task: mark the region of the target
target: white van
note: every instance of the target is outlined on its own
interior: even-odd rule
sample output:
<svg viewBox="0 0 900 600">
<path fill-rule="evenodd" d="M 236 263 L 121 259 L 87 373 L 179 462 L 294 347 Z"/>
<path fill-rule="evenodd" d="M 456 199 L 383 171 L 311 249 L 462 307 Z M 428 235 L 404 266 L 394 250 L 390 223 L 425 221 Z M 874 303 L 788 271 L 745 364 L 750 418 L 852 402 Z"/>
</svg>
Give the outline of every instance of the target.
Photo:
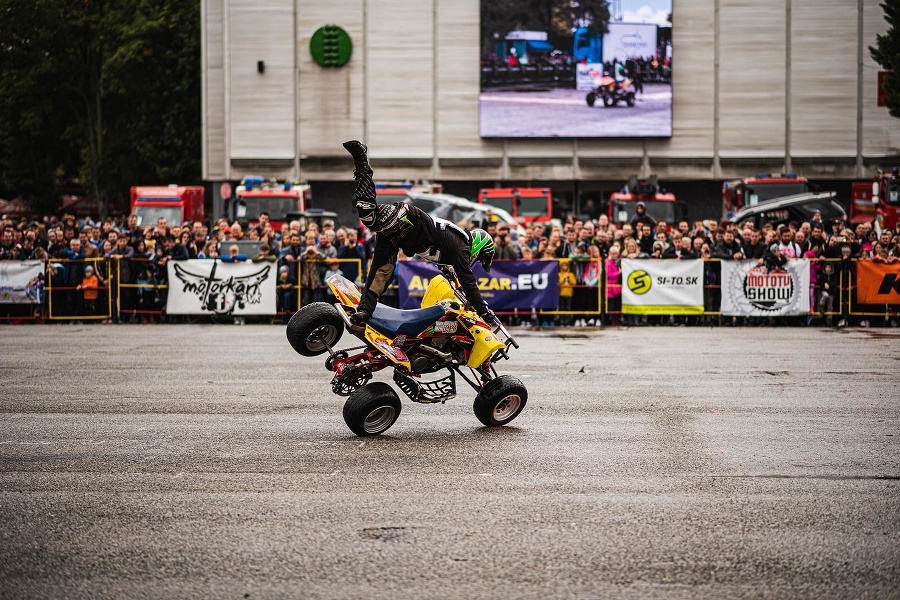
<svg viewBox="0 0 900 600">
<path fill-rule="evenodd" d="M 455 223 L 467 231 L 471 221 L 477 226 L 481 227 L 485 217 L 485 212 L 488 208 L 493 209 L 494 215 L 498 217 L 499 223 L 508 225 L 511 231 L 516 230 L 519 236 L 525 236 L 525 230 L 507 211 L 493 206 L 473 202 L 464 198 L 448 194 L 416 193 L 408 193 L 406 201 L 433 216 L 447 220 Z"/>
</svg>

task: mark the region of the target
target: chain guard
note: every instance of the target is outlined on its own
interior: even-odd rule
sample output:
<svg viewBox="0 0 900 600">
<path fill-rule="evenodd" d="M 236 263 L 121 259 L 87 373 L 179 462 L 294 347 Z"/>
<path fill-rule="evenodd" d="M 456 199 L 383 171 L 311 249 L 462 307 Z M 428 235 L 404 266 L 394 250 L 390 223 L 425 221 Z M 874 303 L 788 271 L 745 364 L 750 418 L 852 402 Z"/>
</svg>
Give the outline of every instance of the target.
<svg viewBox="0 0 900 600">
<path fill-rule="evenodd" d="M 364 386 L 372 377 L 371 371 L 365 367 L 357 367 L 346 371 L 341 375 L 334 378 L 331 383 L 333 393 L 340 396 L 348 396 L 358 389 Z"/>
</svg>

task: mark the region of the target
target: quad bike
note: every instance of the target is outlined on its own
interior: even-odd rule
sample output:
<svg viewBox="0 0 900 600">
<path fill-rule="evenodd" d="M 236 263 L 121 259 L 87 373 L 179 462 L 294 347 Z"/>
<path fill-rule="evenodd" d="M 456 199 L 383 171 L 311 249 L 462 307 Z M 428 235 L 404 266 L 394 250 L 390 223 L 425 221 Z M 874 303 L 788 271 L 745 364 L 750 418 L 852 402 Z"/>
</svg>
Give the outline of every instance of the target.
<svg viewBox="0 0 900 600">
<path fill-rule="evenodd" d="M 522 382 L 515 377 L 497 374 L 493 363 L 509 358 L 508 349 L 519 345 L 501 324 L 494 331 L 468 305 L 452 267 L 442 267 L 442 275 L 431 278 L 419 309 L 401 310 L 378 304 L 365 326 L 355 326 L 350 319 L 360 300 L 359 288 L 339 274 L 332 275 L 326 282 L 338 301 L 333 304 L 316 302 L 304 306 L 291 317 L 286 330 L 288 340 L 295 351 L 304 356 L 316 356 L 329 353 L 324 366 L 335 374 L 331 382 L 333 393 L 348 397 L 342 410 L 346 424 L 358 436 L 380 435 L 393 425 L 402 410 L 399 395 L 385 382 L 369 382 L 375 372 L 393 367 L 393 381 L 410 400 L 420 403 L 443 403 L 456 396 L 456 374 L 477 391 L 473 406 L 476 417 L 487 427 L 502 426 L 516 418 L 525 406 L 528 394 Z M 334 348 L 346 328 L 364 345 L 338 350 Z M 424 381 L 421 376 L 446 369 L 450 373 L 434 381 Z"/>
<path fill-rule="evenodd" d="M 588 106 L 593 107 L 598 97 L 601 99 L 605 107 L 615 106 L 622 100 L 630 107 L 634 106 L 636 90 L 632 79 L 626 79 L 617 83 L 612 76 L 604 76 L 598 81 L 594 81 L 598 84 L 593 90 L 586 95 L 586 101 Z"/>
</svg>

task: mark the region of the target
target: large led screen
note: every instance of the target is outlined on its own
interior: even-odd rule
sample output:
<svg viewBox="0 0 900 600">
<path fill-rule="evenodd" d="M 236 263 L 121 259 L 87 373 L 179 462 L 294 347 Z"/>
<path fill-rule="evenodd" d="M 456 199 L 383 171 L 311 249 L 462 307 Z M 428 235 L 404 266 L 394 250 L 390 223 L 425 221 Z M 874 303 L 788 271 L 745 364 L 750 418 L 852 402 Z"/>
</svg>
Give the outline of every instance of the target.
<svg viewBox="0 0 900 600">
<path fill-rule="evenodd" d="M 518 138 L 577 137 L 582 138 L 671 137 L 672 130 L 672 0 L 541 0 L 515 3 L 481 0 L 481 51 L 480 136 L 485 137 Z"/>
</svg>

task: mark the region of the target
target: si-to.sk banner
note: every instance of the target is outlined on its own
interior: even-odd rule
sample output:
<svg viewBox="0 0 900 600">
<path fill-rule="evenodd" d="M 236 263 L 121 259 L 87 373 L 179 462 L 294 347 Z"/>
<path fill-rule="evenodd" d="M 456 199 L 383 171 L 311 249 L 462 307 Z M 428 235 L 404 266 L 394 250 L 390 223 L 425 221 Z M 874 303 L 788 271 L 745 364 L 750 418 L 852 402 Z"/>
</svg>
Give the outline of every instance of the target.
<svg viewBox="0 0 900 600">
<path fill-rule="evenodd" d="M 629 314 L 654 315 L 695 315 L 704 313 L 703 276 L 703 260 L 696 260 L 622 259 L 623 278 L 622 313 Z"/>
</svg>

